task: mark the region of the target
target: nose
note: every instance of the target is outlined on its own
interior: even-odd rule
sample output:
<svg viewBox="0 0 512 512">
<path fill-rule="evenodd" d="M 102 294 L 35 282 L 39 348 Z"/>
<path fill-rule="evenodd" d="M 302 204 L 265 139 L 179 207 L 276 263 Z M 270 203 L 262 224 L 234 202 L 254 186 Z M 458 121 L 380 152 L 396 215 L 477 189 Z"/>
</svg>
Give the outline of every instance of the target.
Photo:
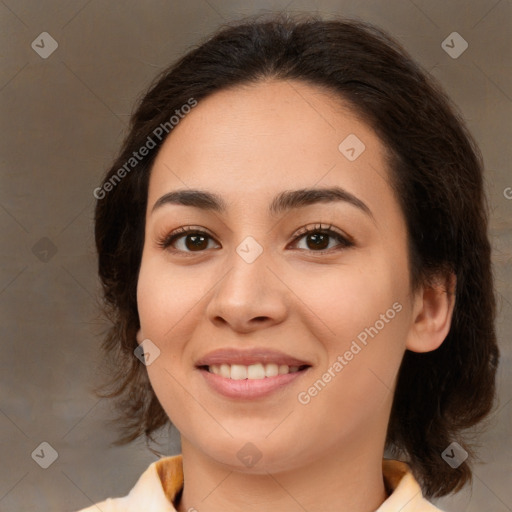
<svg viewBox="0 0 512 512">
<path fill-rule="evenodd" d="M 209 320 L 218 326 L 229 326 L 234 330 L 241 333 L 246 333 L 281 323 L 286 318 L 289 291 L 278 275 L 265 251 L 252 262 L 247 261 L 234 250 L 232 255 L 227 261 L 227 270 L 223 277 L 216 286 L 207 307 L 207 313 Z"/>
</svg>

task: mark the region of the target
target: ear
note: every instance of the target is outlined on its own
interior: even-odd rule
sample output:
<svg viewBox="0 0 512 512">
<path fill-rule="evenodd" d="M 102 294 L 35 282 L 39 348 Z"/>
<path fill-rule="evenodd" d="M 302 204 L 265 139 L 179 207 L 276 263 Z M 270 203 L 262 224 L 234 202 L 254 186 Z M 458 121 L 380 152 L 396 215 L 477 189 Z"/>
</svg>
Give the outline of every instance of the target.
<svg viewBox="0 0 512 512">
<path fill-rule="evenodd" d="M 442 343 L 448 334 L 451 324 L 455 302 L 456 276 L 451 272 L 445 275 L 438 275 L 429 283 L 421 286 L 415 296 L 414 303 L 413 323 L 410 330 L 406 345 L 407 349 L 416 352 L 428 352 L 437 349 Z"/>
<path fill-rule="evenodd" d="M 139 345 L 143 342 L 144 338 L 142 335 L 142 332 L 140 328 L 139 329 L 136 334 L 136 340 L 138 344 Z"/>
</svg>

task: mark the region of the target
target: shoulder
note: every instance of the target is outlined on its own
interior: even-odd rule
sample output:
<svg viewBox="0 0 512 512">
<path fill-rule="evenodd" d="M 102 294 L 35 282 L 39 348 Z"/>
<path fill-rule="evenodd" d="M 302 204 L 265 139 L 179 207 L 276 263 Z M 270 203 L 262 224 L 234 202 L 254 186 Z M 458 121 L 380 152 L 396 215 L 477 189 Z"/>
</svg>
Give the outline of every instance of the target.
<svg viewBox="0 0 512 512">
<path fill-rule="evenodd" d="M 77 512 L 139 512 L 143 510 L 154 512 L 177 512 L 171 503 L 181 489 L 183 482 L 181 459 L 180 454 L 153 462 L 141 475 L 134 486 L 126 496 L 106 499 L 81 510 Z"/>
<path fill-rule="evenodd" d="M 393 460 L 384 460 L 383 461 L 383 472 L 384 480 L 390 494 L 388 498 L 375 512 L 443 512 L 424 498 L 420 486 L 414 477 L 409 467 L 406 463 Z"/>
</svg>

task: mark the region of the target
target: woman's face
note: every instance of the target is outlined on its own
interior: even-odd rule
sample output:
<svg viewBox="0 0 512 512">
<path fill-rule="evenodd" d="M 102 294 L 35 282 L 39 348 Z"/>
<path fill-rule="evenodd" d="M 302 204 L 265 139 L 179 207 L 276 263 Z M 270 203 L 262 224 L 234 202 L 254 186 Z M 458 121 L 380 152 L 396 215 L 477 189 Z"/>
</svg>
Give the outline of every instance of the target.
<svg viewBox="0 0 512 512">
<path fill-rule="evenodd" d="M 410 292 L 405 221 L 390 185 L 384 146 L 372 129 L 332 94 L 300 82 L 269 81 L 216 93 L 201 102 L 175 127 L 158 154 L 150 178 L 145 238 L 137 292 L 141 328 L 137 338 L 152 355 L 160 354 L 147 367 L 152 386 L 168 416 L 181 433 L 183 442 L 217 461 L 252 472 L 281 470 L 320 460 L 324 456 L 378 449 L 383 445 L 395 380 L 413 322 L 413 301 Z M 178 191 L 187 192 L 189 199 L 169 195 Z M 190 228 L 192 233 L 179 233 L 180 228 Z"/>
</svg>

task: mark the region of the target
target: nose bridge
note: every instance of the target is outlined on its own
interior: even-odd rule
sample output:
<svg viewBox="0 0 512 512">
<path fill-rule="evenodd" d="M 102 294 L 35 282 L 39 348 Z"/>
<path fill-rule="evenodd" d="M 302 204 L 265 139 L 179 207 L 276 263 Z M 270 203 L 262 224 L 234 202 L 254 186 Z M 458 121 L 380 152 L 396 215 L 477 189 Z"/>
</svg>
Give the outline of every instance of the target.
<svg viewBox="0 0 512 512">
<path fill-rule="evenodd" d="M 252 319 L 256 318 L 260 319 L 264 317 L 275 321 L 281 319 L 285 312 L 284 298 L 279 282 L 268 267 L 272 265 L 267 250 L 251 235 L 242 240 L 227 259 L 228 271 L 220 281 L 208 306 L 208 314 L 211 319 L 221 318 L 236 328 L 248 328 Z"/>
<path fill-rule="evenodd" d="M 268 252 L 253 236 L 247 236 L 235 247 L 233 252 L 228 259 L 228 263 L 230 270 L 224 281 L 222 289 L 229 292 L 227 300 L 236 300 L 237 296 L 241 301 L 245 296 L 248 299 L 260 296 L 265 287 L 268 282 L 268 278 L 267 274 L 270 272 L 267 267 L 269 263 Z"/>
</svg>

